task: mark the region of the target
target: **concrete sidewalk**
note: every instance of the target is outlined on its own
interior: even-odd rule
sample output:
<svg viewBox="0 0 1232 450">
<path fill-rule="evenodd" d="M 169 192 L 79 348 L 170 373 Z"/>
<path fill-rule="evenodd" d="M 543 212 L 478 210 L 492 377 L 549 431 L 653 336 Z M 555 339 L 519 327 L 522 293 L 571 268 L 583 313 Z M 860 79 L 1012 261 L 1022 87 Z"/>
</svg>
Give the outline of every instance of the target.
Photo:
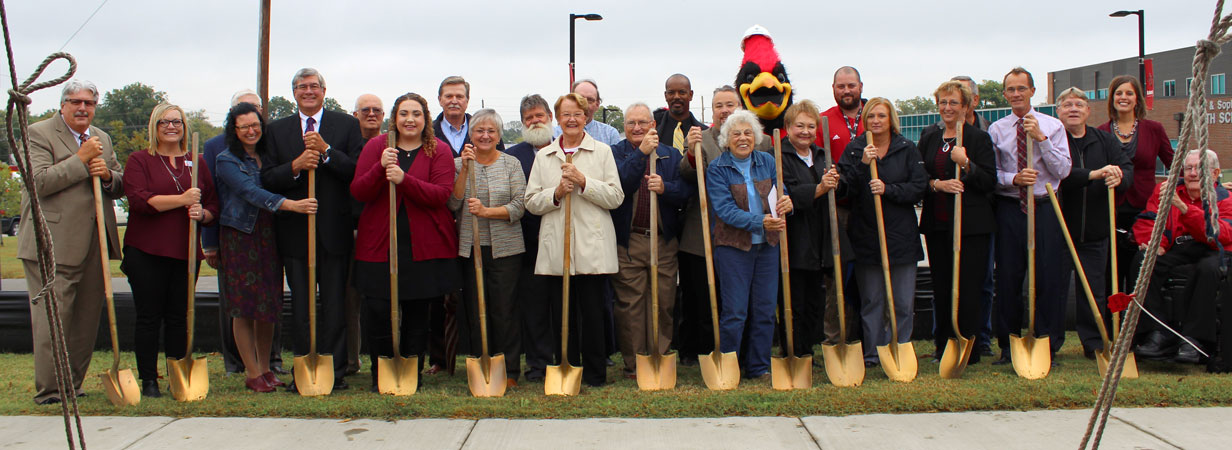
<svg viewBox="0 0 1232 450">
<path fill-rule="evenodd" d="M 92 449 L 349 449 L 530 449 L 559 448 L 582 449 L 880 449 L 1032 449 L 1077 448 L 1089 416 L 1090 410 L 1063 410 L 1059 411 L 946 413 L 792 418 L 788 417 L 669 419 L 639 419 L 519 420 L 493 419 L 471 420 L 425 419 L 392 422 L 373 420 L 133 417 L 83 417 L 87 446 Z M 1232 433 L 1226 426 L 1232 422 L 1232 408 L 1145 408 L 1113 410 L 1100 447 L 1106 449 L 1205 449 L 1228 448 Z M 66 444 L 62 417 L 0 417 L 0 449 L 64 448 Z"/>
</svg>

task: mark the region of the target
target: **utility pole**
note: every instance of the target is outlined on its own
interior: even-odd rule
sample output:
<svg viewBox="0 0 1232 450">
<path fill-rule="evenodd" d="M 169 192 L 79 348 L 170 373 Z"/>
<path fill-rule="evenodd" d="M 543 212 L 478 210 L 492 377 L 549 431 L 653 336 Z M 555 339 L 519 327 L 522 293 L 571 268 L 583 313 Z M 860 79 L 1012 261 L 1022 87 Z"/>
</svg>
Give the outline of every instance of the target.
<svg viewBox="0 0 1232 450">
<path fill-rule="evenodd" d="M 701 103 L 701 122 L 705 123 L 705 116 L 706 104 L 704 100 L 704 95 L 702 95 L 701 97 L 700 95 Z"/>
<path fill-rule="evenodd" d="M 261 7 L 259 17 L 258 55 L 257 80 L 257 90 L 262 103 L 261 108 L 263 114 L 268 121 L 269 115 L 269 61 L 270 25 L 271 21 L 270 16 L 272 0 L 261 0 Z"/>
</svg>

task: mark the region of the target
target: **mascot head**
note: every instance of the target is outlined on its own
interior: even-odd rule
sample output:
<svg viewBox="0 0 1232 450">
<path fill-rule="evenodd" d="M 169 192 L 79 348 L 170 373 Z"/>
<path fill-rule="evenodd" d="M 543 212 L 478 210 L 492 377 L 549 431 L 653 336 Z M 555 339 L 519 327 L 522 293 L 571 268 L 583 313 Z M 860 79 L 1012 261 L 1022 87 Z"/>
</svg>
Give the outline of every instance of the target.
<svg viewBox="0 0 1232 450">
<path fill-rule="evenodd" d="M 741 67 L 737 75 L 735 83 L 744 107 L 758 116 L 765 128 L 767 134 L 771 133 L 773 128 L 781 128 L 783 123 L 781 115 L 792 103 L 792 88 L 787 74 L 767 30 L 758 24 L 747 30 L 742 41 L 743 58 Z"/>
</svg>

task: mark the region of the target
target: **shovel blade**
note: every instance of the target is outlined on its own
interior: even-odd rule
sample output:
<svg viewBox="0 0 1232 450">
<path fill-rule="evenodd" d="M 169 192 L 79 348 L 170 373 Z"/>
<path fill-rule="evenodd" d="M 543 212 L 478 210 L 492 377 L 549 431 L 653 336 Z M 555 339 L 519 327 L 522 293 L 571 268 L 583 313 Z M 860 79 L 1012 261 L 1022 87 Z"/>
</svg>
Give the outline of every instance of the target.
<svg viewBox="0 0 1232 450">
<path fill-rule="evenodd" d="M 1046 336 L 1042 337 L 1010 335 L 1010 341 L 1011 359 L 1014 370 L 1019 376 L 1029 379 L 1041 379 L 1047 376 L 1051 367 L 1050 339 Z"/>
<path fill-rule="evenodd" d="M 862 345 L 862 341 L 855 341 L 849 344 L 823 344 L 822 349 L 823 360 L 826 373 L 832 385 L 839 387 L 852 387 L 861 385 L 865 374 Z"/>
<path fill-rule="evenodd" d="M 716 350 L 709 354 L 699 356 L 699 364 L 705 385 L 712 390 L 728 390 L 735 389 L 740 381 L 740 372 L 738 359 L 735 352 L 720 353 Z"/>
<path fill-rule="evenodd" d="M 646 391 L 674 389 L 676 382 L 676 355 L 674 352 L 664 355 L 636 355 L 636 373 L 639 389 Z"/>
<path fill-rule="evenodd" d="M 409 396 L 416 393 L 418 385 L 418 356 L 407 357 L 395 356 L 391 357 L 378 357 L 377 370 L 378 390 L 381 394 L 399 396 Z M 328 369 L 332 375 L 332 364 L 331 364 Z"/>
<path fill-rule="evenodd" d="M 310 396 L 329 395 L 332 391 L 334 380 L 333 362 L 332 355 L 310 353 L 303 356 L 295 356 L 293 360 L 294 366 L 293 372 L 296 386 L 301 396 Z"/>
<path fill-rule="evenodd" d="M 799 357 L 789 356 L 787 357 L 772 357 L 771 364 L 771 379 L 773 389 L 778 390 L 807 389 L 811 387 L 811 376 L 812 356 Z"/>
<path fill-rule="evenodd" d="M 1127 354 L 1121 376 L 1122 379 L 1134 379 L 1138 378 L 1138 371 L 1136 365 L 1136 361 L 1132 352 Z M 1111 355 L 1111 350 L 1095 352 L 1098 371 L 1101 377 L 1105 376 L 1110 365 Z"/>
<path fill-rule="evenodd" d="M 192 358 L 191 355 L 181 359 L 174 359 L 168 358 L 167 362 L 169 383 L 172 396 L 177 400 L 183 402 L 197 401 L 205 398 L 209 390 L 208 370 L 206 357 Z"/>
<path fill-rule="evenodd" d="M 562 364 L 554 366 L 552 365 L 547 366 L 545 372 L 545 385 L 544 387 L 546 395 L 561 395 L 568 396 L 577 395 L 580 391 L 582 371 L 582 367 L 573 367 L 566 360 Z"/>
<path fill-rule="evenodd" d="M 503 354 L 497 354 L 490 357 L 488 366 L 484 367 L 482 358 L 466 357 L 466 366 L 469 389 L 474 397 L 502 397 L 507 387 L 507 380 L 505 358 Z"/>
<path fill-rule="evenodd" d="M 891 343 L 887 345 L 877 347 L 880 363 L 890 380 L 902 382 L 912 382 L 917 375 L 918 365 L 913 343 L 908 341 L 907 343 Z"/>
<path fill-rule="evenodd" d="M 939 373 L 942 378 L 949 379 L 954 379 L 961 378 L 967 366 L 974 347 L 975 340 L 964 338 L 960 337 L 948 339 L 939 364 Z"/>
<path fill-rule="evenodd" d="M 130 406 L 137 405 L 141 399 L 141 394 L 139 386 L 134 377 L 130 369 L 117 370 L 109 369 L 104 373 L 99 375 L 103 385 L 104 392 L 108 400 L 115 406 Z"/>
</svg>

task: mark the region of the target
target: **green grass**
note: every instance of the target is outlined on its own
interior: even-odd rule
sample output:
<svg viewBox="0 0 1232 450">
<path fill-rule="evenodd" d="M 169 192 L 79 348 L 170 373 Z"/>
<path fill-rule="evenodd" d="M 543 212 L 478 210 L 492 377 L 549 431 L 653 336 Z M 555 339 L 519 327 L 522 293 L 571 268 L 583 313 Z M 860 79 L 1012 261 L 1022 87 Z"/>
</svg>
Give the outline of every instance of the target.
<svg viewBox="0 0 1232 450">
<path fill-rule="evenodd" d="M 1046 379 L 1032 381 L 1017 377 L 1010 366 L 991 366 L 988 360 L 968 367 L 962 380 L 943 380 L 937 374 L 937 365 L 931 362 L 932 342 L 915 342 L 920 359 L 918 377 L 911 383 L 890 382 L 879 367 L 868 370 L 862 387 L 840 389 L 828 384 L 823 369 L 815 368 L 812 389 L 783 392 L 771 390 L 768 382 L 743 380 L 735 391 L 713 392 L 705 389 L 698 367 L 679 367 L 677 388 L 664 392 L 639 392 L 635 382 L 620 377 L 619 363 L 608 372 L 609 385 L 599 388 L 583 388 L 580 395 L 571 397 L 546 397 L 541 384 L 523 381 L 501 398 L 476 399 L 469 394 L 463 362 L 455 376 L 426 375 L 423 388 L 411 397 L 394 397 L 368 393 L 370 382 L 367 360 L 362 373 L 347 378 L 352 388 L 326 397 L 308 398 L 286 393 L 255 394 L 244 389 L 242 375 L 224 376 L 220 356 L 210 355 L 210 392 L 206 400 L 180 404 L 168 395 L 165 380 L 163 398 L 144 398 L 137 407 L 115 408 L 104 398 L 97 375 L 109 367 L 110 353 L 97 352 L 85 386 L 88 394 L 79 404 L 85 415 L 198 417 L 196 416 L 373 418 L 384 419 L 425 418 L 521 418 L 790 416 L 993 410 L 1071 409 L 1092 407 L 1100 381 L 1094 362 L 1083 359 L 1072 332 L 1058 359 L 1062 366 L 1054 368 Z M 1116 406 L 1232 406 L 1232 377 L 1207 374 L 1200 366 L 1140 361 L 1141 379 L 1121 381 Z M 29 354 L 0 354 L 0 399 L 0 415 L 58 415 L 61 409 L 33 404 L 32 359 Z M 126 366 L 134 367 L 132 353 L 124 353 Z"/>
<path fill-rule="evenodd" d="M 18 246 L 18 237 L 8 236 L 0 236 L 0 278 L 9 279 L 24 279 L 25 276 L 21 261 L 17 258 Z M 111 260 L 110 265 L 110 270 L 113 277 L 120 278 L 126 278 L 125 274 L 119 270 L 120 260 Z M 203 262 L 200 266 L 200 276 L 217 276 L 216 270 Z M 118 228 L 119 238 L 122 243 L 126 227 L 122 226 Z"/>
</svg>

